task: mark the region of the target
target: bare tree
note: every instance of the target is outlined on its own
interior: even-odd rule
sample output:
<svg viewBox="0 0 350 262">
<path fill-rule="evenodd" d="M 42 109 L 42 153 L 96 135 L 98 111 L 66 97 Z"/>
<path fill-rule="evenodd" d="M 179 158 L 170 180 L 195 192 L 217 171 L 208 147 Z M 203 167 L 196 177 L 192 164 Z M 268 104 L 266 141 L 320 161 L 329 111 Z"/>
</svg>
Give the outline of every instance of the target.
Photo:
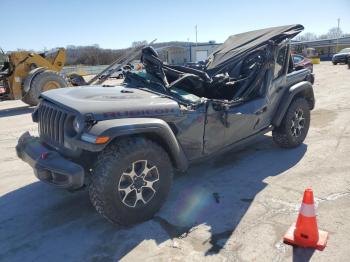
<svg viewBox="0 0 350 262">
<path fill-rule="evenodd" d="M 326 34 L 322 34 L 318 36 L 318 39 L 323 40 L 324 39 L 328 39 L 328 35 Z"/>
<path fill-rule="evenodd" d="M 330 29 L 329 30 L 327 34 L 327 35 L 329 39 L 332 38 L 337 38 L 342 36 L 343 34 L 342 30 L 339 27 L 339 32 L 337 27 L 334 27 Z"/>
<path fill-rule="evenodd" d="M 131 47 L 134 47 L 132 48 L 137 47 L 144 45 L 146 45 L 149 43 L 145 40 L 141 40 L 143 41 L 133 41 L 131 45 Z"/>
<path fill-rule="evenodd" d="M 124 54 L 125 50 L 120 50 L 104 49 L 100 48 L 96 45 L 92 46 L 73 46 L 71 45 L 66 47 L 66 65 L 74 65 L 78 64 L 91 65 L 105 65 L 110 64 Z"/>
<path fill-rule="evenodd" d="M 315 40 L 317 39 L 317 35 L 313 33 L 309 32 L 307 32 L 301 35 L 296 37 L 295 39 L 299 41 L 308 41 Z"/>
<path fill-rule="evenodd" d="M 338 37 L 348 36 L 350 34 L 345 34 L 339 27 L 339 33 L 337 27 L 332 27 L 334 28 L 330 28 L 326 34 L 317 35 L 313 33 L 309 32 L 305 33 L 306 34 L 299 35 L 295 37 L 295 40 L 302 41 L 322 40 L 325 39 L 334 39 Z"/>
</svg>

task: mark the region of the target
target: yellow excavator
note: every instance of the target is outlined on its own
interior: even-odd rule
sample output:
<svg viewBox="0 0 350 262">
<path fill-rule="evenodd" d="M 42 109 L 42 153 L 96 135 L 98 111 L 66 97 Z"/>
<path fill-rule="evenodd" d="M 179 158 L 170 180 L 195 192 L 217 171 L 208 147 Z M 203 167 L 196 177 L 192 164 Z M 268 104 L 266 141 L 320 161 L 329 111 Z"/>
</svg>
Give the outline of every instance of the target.
<svg viewBox="0 0 350 262">
<path fill-rule="evenodd" d="M 37 105 L 39 101 L 39 95 L 43 92 L 52 89 L 60 88 L 68 86 L 68 84 L 64 77 L 59 74 L 65 63 L 65 48 L 59 48 L 57 49 L 43 53 L 36 53 L 24 51 L 11 52 L 11 53 L 7 55 L 0 49 L 0 99 L 20 99 L 27 104 L 31 106 Z"/>
</svg>

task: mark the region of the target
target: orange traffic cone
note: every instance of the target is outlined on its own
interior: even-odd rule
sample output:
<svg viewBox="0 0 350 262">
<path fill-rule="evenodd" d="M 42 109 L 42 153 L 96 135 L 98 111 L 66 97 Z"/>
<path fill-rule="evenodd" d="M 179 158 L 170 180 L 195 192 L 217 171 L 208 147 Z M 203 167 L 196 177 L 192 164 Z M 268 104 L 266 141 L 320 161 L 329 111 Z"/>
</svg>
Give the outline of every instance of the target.
<svg viewBox="0 0 350 262">
<path fill-rule="evenodd" d="M 326 246 L 328 237 L 328 232 L 318 230 L 315 211 L 313 193 L 312 189 L 309 188 L 304 191 L 303 201 L 299 213 L 296 225 L 295 222 L 289 229 L 283 238 L 284 242 L 290 244 L 302 247 L 310 247 L 315 248 L 319 250 L 323 250 Z"/>
</svg>

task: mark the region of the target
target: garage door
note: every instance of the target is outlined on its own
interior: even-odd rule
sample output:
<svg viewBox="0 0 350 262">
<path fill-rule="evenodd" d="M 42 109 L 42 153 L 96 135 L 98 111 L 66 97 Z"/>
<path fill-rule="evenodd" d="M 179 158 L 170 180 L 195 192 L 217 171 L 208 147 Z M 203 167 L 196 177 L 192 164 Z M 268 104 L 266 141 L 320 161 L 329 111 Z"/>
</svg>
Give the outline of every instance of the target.
<svg viewBox="0 0 350 262">
<path fill-rule="evenodd" d="M 208 55 L 208 51 L 206 50 L 204 51 L 196 51 L 196 62 L 203 61 L 207 59 Z"/>
</svg>

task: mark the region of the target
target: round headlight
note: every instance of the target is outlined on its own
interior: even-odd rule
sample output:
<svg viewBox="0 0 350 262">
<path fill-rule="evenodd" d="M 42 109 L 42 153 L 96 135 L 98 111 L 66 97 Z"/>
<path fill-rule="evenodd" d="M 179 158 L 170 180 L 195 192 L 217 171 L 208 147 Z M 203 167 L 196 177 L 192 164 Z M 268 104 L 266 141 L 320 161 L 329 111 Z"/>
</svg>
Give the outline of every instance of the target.
<svg viewBox="0 0 350 262">
<path fill-rule="evenodd" d="M 73 121 L 73 127 L 76 132 L 79 133 L 84 129 L 84 122 L 81 118 L 77 117 L 75 117 Z"/>
</svg>

